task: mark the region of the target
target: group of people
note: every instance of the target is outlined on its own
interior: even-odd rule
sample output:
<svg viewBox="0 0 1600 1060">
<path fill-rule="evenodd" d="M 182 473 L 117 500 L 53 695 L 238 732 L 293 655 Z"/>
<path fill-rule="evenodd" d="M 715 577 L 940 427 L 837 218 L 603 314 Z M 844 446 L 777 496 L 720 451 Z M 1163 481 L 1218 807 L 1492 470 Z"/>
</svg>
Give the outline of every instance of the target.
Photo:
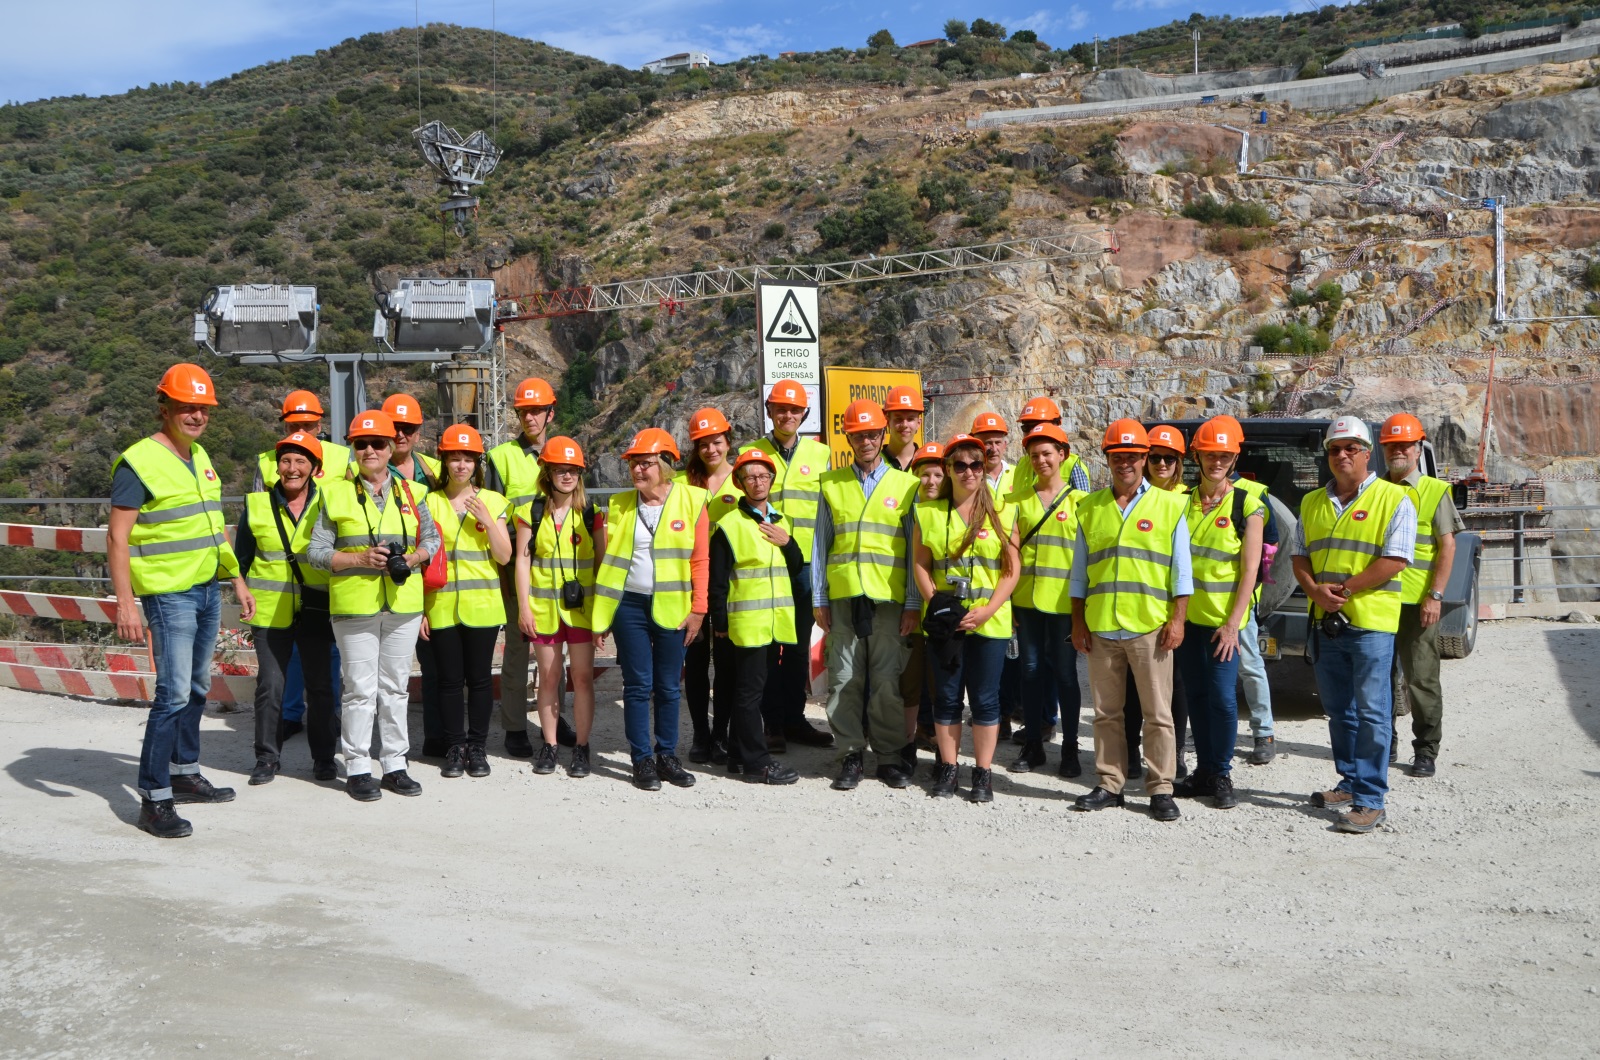
<svg viewBox="0 0 1600 1060">
<path fill-rule="evenodd" d="M 114 470 L 108 550 L 122 636 L 152 635 L 158 680 L 140 762 L 141 828 L 162 837 L 191 834 L 174 805 L 232 800 L 200 774 L 198 732 L 220 613 L 219 576 L 232 579 L 243 621 L 254 627 L 258 666 L 253 786 L 274 780 L 286 735 L 303 724 L 316 780 L 337 780 L 356 801 L 419 794 L 407 721 L 413 658 L 421 663 L 424 756 L 441 759 L 440 777 L 487 776 L 497 645 L 506 752 L 552 774 L 567 743 L 567 775 L 590 775 L 595 653 L 614 637 L 633 784 L 644 791 L 696 783 L 679 756 L 681 699 L 691 715 L 690 763 L 720 765 L 751 783 L 794 784 L 799 773 L 776 758 L 793 742 L 836 750 L 835 790 L 857 788 L 872 754 L 878 780 L 903 789 L 915 778 L 919 743 L 935 752 L 929 794 L 949 798 L 964 789 L 957 759 L 966 720 L 973 745 L 966 797 L 991 802 L 993 761 L 1006 734 L 1020 746 L 1012 771 L 1038 770 L 1059 725 L 1061 776 L 1080 776 L 1078 656 L 1085 656 L 1093 698 L 1094 788 L 1074 803 L 1086 812 L 1124 804 L 1123 786 L 1140 775 L 1155 820 L 1178 819 L 1177 795 L 1230 808 L 1240 685 L 1250 706 L 1256 764 L 1272 761 L 1274 734 L 1254 615 L 1259 577 L 1278 535 L 1264 486 L 1235 473 L 1244 431 L 1231 416 L 1215 416 L 1193 432 L 1117 419 L 1102 437 L 1110 484 L 1095 491 L 1049 397 L 1031 399 L 1020 417 L 1025 464 L 1006 463 L 1010 427 L 992 411 L 943 443 L 918 444 L 925 406 L 916 387 L 850 403 L 841 420 L 853 462 L 833 469 L 827 446 L 799 434 L 809 397 L 792 379 L 771 386 L 764 402 L 770 433 L 740 447 L 719 409 L 691 414 L 687 462 L 670 432 L 647 426 L 623 452 L 631 483 L 601 511 L 585 495 L 586 454 L 575 438 L 548 435 L 556 398 L 546 380 L 523 379 L 513 397 L 519 436 L 489 450 L 473 426 L 455 423 L 423 454 L 421 403 L 401 393 L 351 419 L 347 447 L 319 438 L 323 412 L 314 394 L 297 390 L 282 404 L 286 435 L 263 457 L 231 545 L 216 473 L 199 442 L 217 397 L 203 368 L 179 363 L 159 384 L 160 430 L 122 453 Z M 1389 671 L 1397 636 L 1415 704 L 1415 775 L 1432 775 L 1439 733 L 1436 629 L 1456 515 L 1444 484 L 1416 473 L 1421 424 L 1402 414 L 1383 424 L 1389 477 L 1367 471 L 1372 438 L 1362 420 L 1340 418 L 1325 439 L 1333 482 L 1305 497 L 1292 545 L 1294 573 L 1312 603 L 1316 665 L 1340 781 L 1312 801 L 1340 812 L 1339 829 L 1365 833 L 1382 823 L 1392 729 Z M 813 623 L 826 636 L 827 731 L 805 719 Z M 538 748 L 527 725 L 530 655 L 537 668 Z M 285 722 L 291 684 L 304 688 L 303 723 Z M 1194 732 L 1195 766 L 1184 760 L 1185 725 Z M 1182 461 L 1193 454 L 1199 479 L 1186 487 Z M 560 714 L 567 684 L 574 698 L 571 727 Z"/>
</svg>

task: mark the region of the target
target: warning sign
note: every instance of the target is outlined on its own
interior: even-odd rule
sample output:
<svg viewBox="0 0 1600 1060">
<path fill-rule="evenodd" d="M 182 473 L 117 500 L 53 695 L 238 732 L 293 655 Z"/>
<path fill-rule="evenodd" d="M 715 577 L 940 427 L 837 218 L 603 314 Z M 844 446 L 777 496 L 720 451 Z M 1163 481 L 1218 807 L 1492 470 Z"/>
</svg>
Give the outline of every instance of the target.
<svg viewBox="0 0 1600 1060">
<path fill-rule="evenodd" d="M 824 439 L 830 450 L 834 468 L 848 467 L 855 458 L 842 430 L 842 420 L 845 408 L 854 400 L 865 398 L 882 404 L 891 387 L 905 385 L 920 388 L 920 373 L 908 370 L 829 367 L 824 370 L 826 381 L 826 431 Z M 923 432 L 919 432 L 916 440 L 919 445 L 923 442 Z"/>
<path fill-rule="evenodd" d="M 758 333 L 761 338 L 761 394 L 765 429 L 770 431 L 772 423 L 764 418 L 765 401 L 774 383 L 784 379 L 795 380 L 805 388 L 808 398 L 807 415 L 800 428 L 802 434 L 816 436 L 823 432 L 822 408 L 823 390 L 819 333 L 820 327 L 818 289 L 816 285 L 800 281 L 758 284 Z"/>
</svg>

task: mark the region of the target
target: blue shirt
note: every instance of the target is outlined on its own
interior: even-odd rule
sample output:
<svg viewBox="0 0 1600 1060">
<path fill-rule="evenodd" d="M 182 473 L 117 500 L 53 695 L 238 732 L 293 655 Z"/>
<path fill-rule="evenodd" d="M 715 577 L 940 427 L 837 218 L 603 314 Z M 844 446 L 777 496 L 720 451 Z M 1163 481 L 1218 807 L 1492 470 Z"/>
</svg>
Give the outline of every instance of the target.
<svg viewBox="0 0 1600 1060">
<path fill-rule="evenodd" d="M 1190 553 L 1190 538 L 1186 519 L 1179 518 L 1174 528 L 1171 542 L 1172 552 L 1170 564 L 1173 598 L 1192 595 L 1192 573 Z M 1076 600 L 1086 599 L 1088 594 L 1087 556 L 1088 550 L 1084 529 L 1079 523 L 1070 580 L 1070 596 Z M 1120 509 L 1124 521 L 1146 491 L 1151 488 L 1148 480 L 1142 480 L 1129 505 Z M 1110 632 L 1094 634 L 1109 640 L 1133 639 L 1144 634 L 1118 630 Z"/>
<path fill-rule="evenodd" d="M 813 603 L 816 608 L 830 606 L 825 572 L 827 555 L 835 538 L 830 506 L 825 497 L 819 500 L 811 561 L 813 571 L 822 573 L 813 577 Z M 909 571 L 911 560 L 910 554 L 911 526 L 914 516 L 914 502 L 901 519 L 902 536 L 906 542 L 908 591 L 905 610 L 921 609 L 921 598 Z M 863 491 L 864 498 L 870 497 L 877 484 L 893 465 L 888 459 L 882 459 L 872 471 L 864 471 L 856 462 L 850 465 Z"/>
</svg>

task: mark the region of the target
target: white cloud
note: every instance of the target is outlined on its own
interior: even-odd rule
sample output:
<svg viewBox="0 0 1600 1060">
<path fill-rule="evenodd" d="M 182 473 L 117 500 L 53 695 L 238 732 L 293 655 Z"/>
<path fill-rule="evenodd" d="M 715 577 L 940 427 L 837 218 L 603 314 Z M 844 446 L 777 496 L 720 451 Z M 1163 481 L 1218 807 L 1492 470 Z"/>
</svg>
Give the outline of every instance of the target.
<svg viewBox="0 0 1600 1060">
<path fill-rule="evenodd" d="M 1193 0 L 1114 0 L 1112 9 L 1120 11 L 1140 11 L 1163 10 L 1178 6 L 1193 5 Z"/>
<path fill-rule="evenodd" d="M 1040 9 L 1025 17 L 1008 19 L 1004 23 L 1011 32 L 1023 29 L 1032 30 L 1042 36 L 1059 31 L 1078 31 L 1090 22 L 1090 14 L 1078 4 L 1072 4 L 1063 12 L 1054 12 L 1044 9 Z"/>
</svg>

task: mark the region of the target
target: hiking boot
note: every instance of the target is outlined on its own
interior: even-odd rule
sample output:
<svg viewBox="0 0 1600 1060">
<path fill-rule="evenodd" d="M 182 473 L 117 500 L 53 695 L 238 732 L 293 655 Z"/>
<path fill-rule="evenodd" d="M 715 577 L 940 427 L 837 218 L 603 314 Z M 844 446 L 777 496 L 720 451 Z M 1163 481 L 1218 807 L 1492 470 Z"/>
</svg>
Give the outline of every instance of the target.
<svg viewBox="0 0 1600 1060">
<path fill-rule="evenodd" d="M 1255 765 L 1263 765 L 1271 763 L 1275 757 L 1275 738 L 1271 736 L 1254 738 L 1253 747 L 1247 757 L 1248 764 Z"/>
<path fill-rule="evenodd" d="M 1079 754 L 1079 750 L 1076 745 L 1070 746 L 1063 745 L 1061 757 L 1058 767 L 1058 776 L 1063 778 L 1076 779 L 1082 775 L 1082 766 Z"/>
<path fill-rule="evenodd" d="M 178 816 L 175 810 L 173 798 L 155 801 L 143 798 L 137 827 L 159 838 L 180 838 L 192 835 L 192 827 L 190 822 Z"/>
<path fill-rule="evenodd" d="M 780 763 L 774 762 L 761 769 L 743 772 L 744 780 L 748 783 L 771 785 L 788 785 L 796 783 L 800 777 L 798 771 Z"/>
<path fill-rule="evenodd" d="M 969 792 L 969 800 L 974 803 L 989 803 L 993 801 L 992 780 L 992 770 L 978 767 L 974 767 L 972 771 L 971 785 Z"/>
<path fill-rule="evenodd" d="M 1174 782 L 1172 794 L 1178 798 L 1197 798 L 1214 795 L 1213 778 L 1197 772 Z"/>
<path fill-rule="evenodd" d="M 934 782 L 929 791 L 930 797 L 947 798 L 953 797 L 958 789 L 958 766 L 953 763 L 945 763 L 941 761 L 934 764 Z"/>
<path fill-rule="evenodd" d="M 490 776 L 491 768 L 487 758 L 485 747 L 480 744 L 467 744 L 467 759 L 466 772 L 469 777 L 480 778 Z"/>
<path fill-rule="evenodd" d="M 685 770 L 676 755 L 657 755 L 656 760 L 656 771 L 660 777 L 675 786 L 682 788 L 692 787 L 696 781 L 695 775 Z"/>
<path fill-rule="evenodd" d="M 662 788 L 655 766 L 655 759 L 648 756 L 634 763 L 634 770 L 633 783 L 636 788 L 646 791 L 658 791 Z"/>
<path fill-rule="evenodd" d="M 1416 755 L 1410 769 L 1410 776 L 1417 778 L 1426 778 L 1436 776 L 1436 760 L 1428 756 Z"/>
<path fill-rule="evenodd" d="M 1335 830 L 1343 833 L 1354 834 L 1365 834 L 1374 831 L 1386 821 L 1386 814 L 1383 809 L 1373 808 L 1355 808 L 1341 815 L 1335 825 Z"/>
<path fill-rule="evenodd" d="M 853 790 L 858 787 L 863 775 L 864 768 L 863 755 L 859 752 L 853 752 L 846 755 L 841 764 L 840 772 L 832 783 L 833 790 L 846 791 Z"/>
<path fill-rule="evenodd" d="M 170 784 L 173 794 L 173 801 L 177 804 L 206 803 L 224 803 L 233 801 L 236 795 L 235 790 L 231 788 L 217 788 L 200 773 L 181 775 L 175 775 L 170 778 Z"/>
<path fill-rule="evenodd" d="M 1229 775 L 1217 775 L 1213 780 L 1213 806 L 1218 809 L 1227 809 L 1236 808 L 1238 801 Z"/>
<path fill-rule="evenodd" d="M 889 787 L 895 789 L 904 789 L 910 786 L 911 778 L 899 762 L 882 762 L 877 766 L 876 777 L 882 781 Z"/>
<path fill-rule="evenodd" d="M 508 756 L 516 758 L 532 758 L 534 751 L 528 732 L 523 731 L 505 733 L 505 751 Z M 425 747 L 424 754 L 428 753 Z"/>
<path fill-rule="evenodd" d="M 1343 810 L 1353 806 L 1353 794 L 1338 789 L 1313 793 L 1310 798 L 1312 805 L 1319 808 Z"/>
<path fill-rule="evenodd" d="M 1112 806 L 1121 807 L 1125 805 L 1125 797 L 1120 793 L 1112 793 L 1101 786 L 1097 786 L 1088 793 L 1077 797 L 1074 802 L 1074 809 L 1081 811 L 1097 811 Z"/>
<path fill-rule="evenodd" d="M 410 797 L 419 796 L 422 791 L 422 784 L 410 778 L 406 770 L 402 769 L 388 772 L 383 775 L 381 786 L 400 795 Z"/>
<path fill-rule="evenodd" d="M 364 774 L 347 777 L 347 792 L 351 798 L 357 801 L 368 802 L 378 801 L 381 797 L 380 783 L 377 778 L 369 774 Z"/>
<path fill-rule="evenodd" d="M 567 771 L 567 775 L 572 778 L 583 778 L 591 775 L 590 754 L 589 744 L 578 744 L 571 750 L 571 759 Z"/>
<path fill-rule="evenodd" d="M 1177 804 L 1171 795 L 1161 794 L 1150 797 L 1150 812 L 1153 819 L 1158 821 L 1167 822 L 1178 820 L 1181 815 Z"/>
<path fill-rule="evenodd" d="M 532 772 L 541 775 L 553 774 L 557 767 L 558 745 L 542 742 L 532 767 Z"/>
<path fill-rule="evenodd" d="M 464 774 L 466 758 L 466 744 L 456 744 L 451 746 L 444 756 L 444 762 L 439 773 L 442 778 L 459 778 Z"/>
<path fill-rule="evenodd" d="M 1040 740 L 1028 740 L 1024 745 L 1018 757 L 1009 767 L 1011 772 L 1018 773 L 1027 773 L 1045 764 L 1047 760 L 1043 744 Z"/>
</svg>

